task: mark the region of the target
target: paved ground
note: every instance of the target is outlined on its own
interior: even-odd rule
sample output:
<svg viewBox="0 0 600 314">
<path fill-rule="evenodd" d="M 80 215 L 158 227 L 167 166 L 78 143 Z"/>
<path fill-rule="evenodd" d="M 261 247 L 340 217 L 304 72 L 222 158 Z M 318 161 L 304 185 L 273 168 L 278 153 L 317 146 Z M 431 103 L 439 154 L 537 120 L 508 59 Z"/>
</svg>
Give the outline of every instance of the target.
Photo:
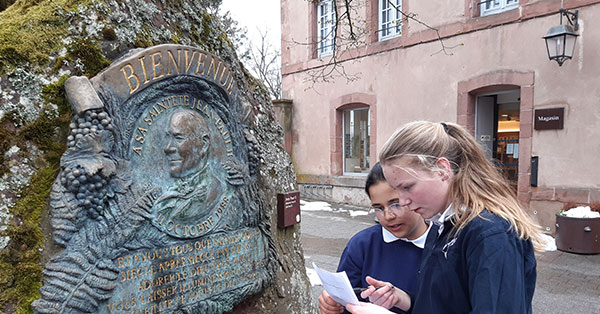
<svg viewBox="0 0 600 314">
<path fill-rule="evenodd" d="M 557 251 L 537 253 L 538 270 L 538 278 L 533 303 L 533 314 L 600 314 L 600 255 L 581 255 Z M 301 237 L 303 246 L 306 264 L 310 275 L 313 262 L 323 269 L 331 271 L 336 270 L 339 257 L 349 238 L 357 232 L 369 226 L 374 224 L 373 215 L 354 215 L 365 212 L 363 208 L 337 204 L 315 203 L 309 200 L 309 206 L 303 206 L 302 215 Z M 322 290 L 321 286 L 313 286 L 313 294 L 315 302 Z"/>
</svg>

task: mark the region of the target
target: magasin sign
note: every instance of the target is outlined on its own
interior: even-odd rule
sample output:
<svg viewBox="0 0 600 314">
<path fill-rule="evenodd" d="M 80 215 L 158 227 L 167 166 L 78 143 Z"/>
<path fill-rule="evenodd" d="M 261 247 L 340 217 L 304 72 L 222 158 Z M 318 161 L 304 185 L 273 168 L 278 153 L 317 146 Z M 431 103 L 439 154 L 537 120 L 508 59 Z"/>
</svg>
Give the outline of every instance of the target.
<svg viewBox="0 0 600 314">
<path fill-rule="evenodd" d="M 564 123 L 564 108 L 552 108 L 550 109 L 541 109 L 535 110 L 534 123 L 534 129 L 537 130 L 563 129 Z"/>
</svg>

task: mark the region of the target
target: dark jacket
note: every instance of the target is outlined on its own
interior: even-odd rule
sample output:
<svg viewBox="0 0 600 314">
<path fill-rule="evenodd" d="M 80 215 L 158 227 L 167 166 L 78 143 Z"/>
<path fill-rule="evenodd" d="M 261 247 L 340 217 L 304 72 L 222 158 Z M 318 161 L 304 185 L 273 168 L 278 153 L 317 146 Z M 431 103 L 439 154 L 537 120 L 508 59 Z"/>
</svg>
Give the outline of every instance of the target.
<svg viewBox="0 0 600 314">
<path fill-rule="evenodd" d="M 480 313 L 523 314 L 532 312 L 532 301 L 536 279 L 536 262 L 532 242 L 520 240 L 517 233 L 511 230 L 507 221 L 485 210 L 476 218 L 467 224 L 456 238 L 451 221 L 445 222 L 443 234 L 430 233 L 425 248 L 419 278 L 419 285 L 412 309 L 412 314 Z"/>
</svg>

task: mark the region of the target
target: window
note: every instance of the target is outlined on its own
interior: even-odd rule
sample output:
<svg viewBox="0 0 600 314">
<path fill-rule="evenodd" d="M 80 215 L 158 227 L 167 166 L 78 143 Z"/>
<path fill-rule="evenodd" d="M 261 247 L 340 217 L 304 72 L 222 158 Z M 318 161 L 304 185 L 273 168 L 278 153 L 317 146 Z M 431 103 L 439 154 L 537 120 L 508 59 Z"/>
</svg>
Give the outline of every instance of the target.
<svg viewBox="0 0 600 314">
<path fill-rule="evenodd" d="M 378 30 L 379 36 L 379 40 L 385 40 L 391 38 L 396 37 L 401 35 L 402 23 L 402 15 L 401 11 L 402 7 L 402 0 L 379 0 L 379 25 Z"/>
<path fill-rule="evenodd" d="M 347 110 L 343 111 L 343 168 L 344 175 L 367 174 L 370 168 L 370 129 L 369 108 L 358 108 L 360 109 Z"/>
<path fill-rule="evenodd" d="M 518 8 L 519 2 L 518 0 L 484 0 L 479 3 L 481 7 L 481 16 L 491 15 Z"/>
<path fill-rule="evenodd" d="M 334 0 L 322 0 L 317 6 L 317 19 L 318 41 L 318 51 L 319 57 L 329 55 L 333 52 L 334 48 L 335 34 L 334 26 L 335 20 L 335 13 L 333 3 Z"/>
</svg>

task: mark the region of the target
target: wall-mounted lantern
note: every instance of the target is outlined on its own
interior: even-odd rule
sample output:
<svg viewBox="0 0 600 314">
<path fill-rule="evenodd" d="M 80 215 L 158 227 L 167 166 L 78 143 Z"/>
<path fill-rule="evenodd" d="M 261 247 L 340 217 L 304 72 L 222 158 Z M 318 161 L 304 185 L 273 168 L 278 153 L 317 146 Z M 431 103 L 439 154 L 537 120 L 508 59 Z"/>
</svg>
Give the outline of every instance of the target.
<svg viewBox="0 0 600 314">
<path fill-rule="evenodd" d="M 546 44 L 549 60 L 556 60 L 560 67 L 565 60 L 572 58 L 574 51 L 576 39 L 578 35 L 576 32 L 579 26 L 578 21 L 578 9 L 573 12 L 564 9 L 560 9 L 559 12 L 561 25 L 557 26 L 551 27 L 548 32 L 544 37 Z M 562 16 L 566 17 L 570 25 L 562 25 Z"/>
</svg>

